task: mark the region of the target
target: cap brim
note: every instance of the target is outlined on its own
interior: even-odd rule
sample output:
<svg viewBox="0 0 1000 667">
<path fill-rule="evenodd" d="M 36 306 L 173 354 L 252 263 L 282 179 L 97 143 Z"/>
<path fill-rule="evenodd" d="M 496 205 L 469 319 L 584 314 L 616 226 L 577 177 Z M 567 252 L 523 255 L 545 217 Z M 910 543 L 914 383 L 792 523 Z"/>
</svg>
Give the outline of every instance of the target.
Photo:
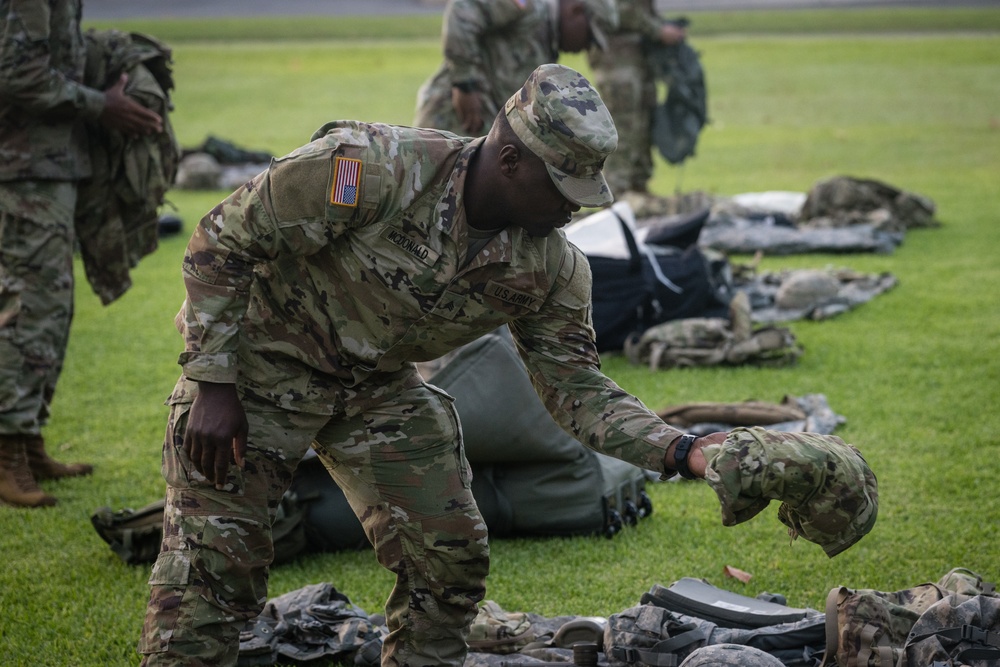
<svg viewBox="0 0 1000 667">
<path fill-rule="evenodd" d="M 570 176 L 545 162 L 546 168 L 552 180 L 561 193 L 570 201 L 582 207 L 599 207 L 611 204 L 615 199 L 602 173 L 598 173 L 590 177 L 576 177 Z"/>
</svg>

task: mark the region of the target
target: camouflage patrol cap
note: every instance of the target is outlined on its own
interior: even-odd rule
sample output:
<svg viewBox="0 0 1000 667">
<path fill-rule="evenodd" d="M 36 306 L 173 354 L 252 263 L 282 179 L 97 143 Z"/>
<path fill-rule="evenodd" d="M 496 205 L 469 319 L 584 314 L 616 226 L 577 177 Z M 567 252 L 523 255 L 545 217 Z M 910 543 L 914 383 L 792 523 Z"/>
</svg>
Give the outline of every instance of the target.
<svg viewBox="0 0 1000 667">
<path fill-rule="evenodd" d="M 821 546 L 829 557 L 835 556 L 855 543 L 870 531 L 876 520 L 878 505 L 877 479 L 857 448 L 832 435 L 771 431 L 758 427 L 733 429 L 722 444 L 705 446 L 703 452 L 708 463 L 705 478 L 720 500 L 723 524 L 729 526 L 748 520 L 764 509 L 771 500 L 781 500 L 777 518 L 786 526 L 793 539 L 800 536 Z"/>
<path fill-rule="evenodd" d="M 610 114 L 598 93 L 584 76 L 572 69 L 558 64 L 545 64 L 534 70 L 520 90 L 510 97 L 505 106 L 505 114 L 514 132 L 530 151 L 543 160 L 550 176 L 561 193 L 571 202 L 584 207 L 596 207 L 611 204 L 613 196 L 602 172 L 605 160 L 617 147 L 617 132 Z"/>
<path fill-rule="evenodd" d="M 725 643 L 709 645 L 702 647 L 689 654 L 680 665 L 680 667 L 783 667 L 784 663 L 773 655 L 751 646 L 736 644 Z"/>
</svg>

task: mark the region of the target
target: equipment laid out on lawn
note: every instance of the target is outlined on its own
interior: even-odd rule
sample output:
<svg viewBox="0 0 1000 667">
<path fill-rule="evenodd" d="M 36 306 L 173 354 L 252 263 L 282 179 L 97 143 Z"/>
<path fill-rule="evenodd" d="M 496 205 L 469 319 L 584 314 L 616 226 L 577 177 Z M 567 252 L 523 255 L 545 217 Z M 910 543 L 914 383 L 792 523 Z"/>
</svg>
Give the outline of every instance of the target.
<svg viewBox="0 0 1000 667">
<path fill-rule="evenodd" d="M 695 317 L 727 317 L 731 293 L 727 259 L 715 254 L 707 254 L 696 245 L 699 231 L 708 214 L 707 209 L 681 227 L 683 232 L 656 244 L 644 242 L 636 228 L 633 211 L 627 203 L 621 202 L 581 220 L 567 228 L 567 238 L 587 256 L 593 277 L 593 320 L 599 351 L 620 350 L 628 338 L 666 321 Z"/>
<path fill-rule="evenodd" d="M 667 586 L 653 585 L 637 605 L 607 617 L 566 615 L 549 617 L 530 612 L 505 610 L 494 600 L 484 600 L 470 630 L 465 667 L 523 667 L 544 665 L 635 667 L 996 667 L 1000 662 L 1000 600 L 991 584 L 974 572 L 956 567 L 934 584 L 924 584 L 893 593 L 837 587 L 832 590 L 828 611 L 787 606 L 781 594 L 762 593 L 753 598 L 712 585 L 706 580 L 686 577 Z M 337 660 L 344 664 L 377 666 L 382 638 L 388 632 L 381 617 L 368 615 L 329 583 L 311 585 L 269 600 L 263 614 L 248 623 L 241 636 L 239 665 L 274 665 L 280 658 Z"/>
</svg>

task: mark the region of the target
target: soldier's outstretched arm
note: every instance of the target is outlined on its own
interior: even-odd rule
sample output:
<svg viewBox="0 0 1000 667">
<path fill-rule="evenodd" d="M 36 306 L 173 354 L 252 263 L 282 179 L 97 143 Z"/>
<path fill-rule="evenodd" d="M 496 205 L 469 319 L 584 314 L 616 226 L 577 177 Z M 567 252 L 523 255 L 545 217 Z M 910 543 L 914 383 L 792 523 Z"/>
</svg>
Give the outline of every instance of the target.
<svg viewBox="0 0 1000 667">
<path fill-rule="evenodd" d="M 242 468 L 247 445 L 248 423 L 244 409 L 239 399 L 235 384 L 199 381 L 199 392 L 191 408 L 184 437 L 183 448 L 197 470 L 221 491 L 225 482 L 229 466 L 233 463 Z"/>
</svg>

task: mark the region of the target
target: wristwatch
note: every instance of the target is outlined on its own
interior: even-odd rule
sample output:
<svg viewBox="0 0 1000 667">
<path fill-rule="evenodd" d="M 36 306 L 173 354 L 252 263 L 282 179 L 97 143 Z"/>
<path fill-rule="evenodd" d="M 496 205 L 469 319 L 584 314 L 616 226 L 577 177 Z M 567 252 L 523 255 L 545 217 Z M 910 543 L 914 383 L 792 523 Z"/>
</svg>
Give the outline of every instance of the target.
<svg viewBox="0 0 1000 667">
<path fill-rule="evenodd" d="M 699 436 L 692 434 L 684 434 L 679 439 L 675 448 L 674 455 L 674 469 L 682 478 L 692 480 L 698 477 L 691 472 L 687 459 L 692 445 Z"/>
</svg>

